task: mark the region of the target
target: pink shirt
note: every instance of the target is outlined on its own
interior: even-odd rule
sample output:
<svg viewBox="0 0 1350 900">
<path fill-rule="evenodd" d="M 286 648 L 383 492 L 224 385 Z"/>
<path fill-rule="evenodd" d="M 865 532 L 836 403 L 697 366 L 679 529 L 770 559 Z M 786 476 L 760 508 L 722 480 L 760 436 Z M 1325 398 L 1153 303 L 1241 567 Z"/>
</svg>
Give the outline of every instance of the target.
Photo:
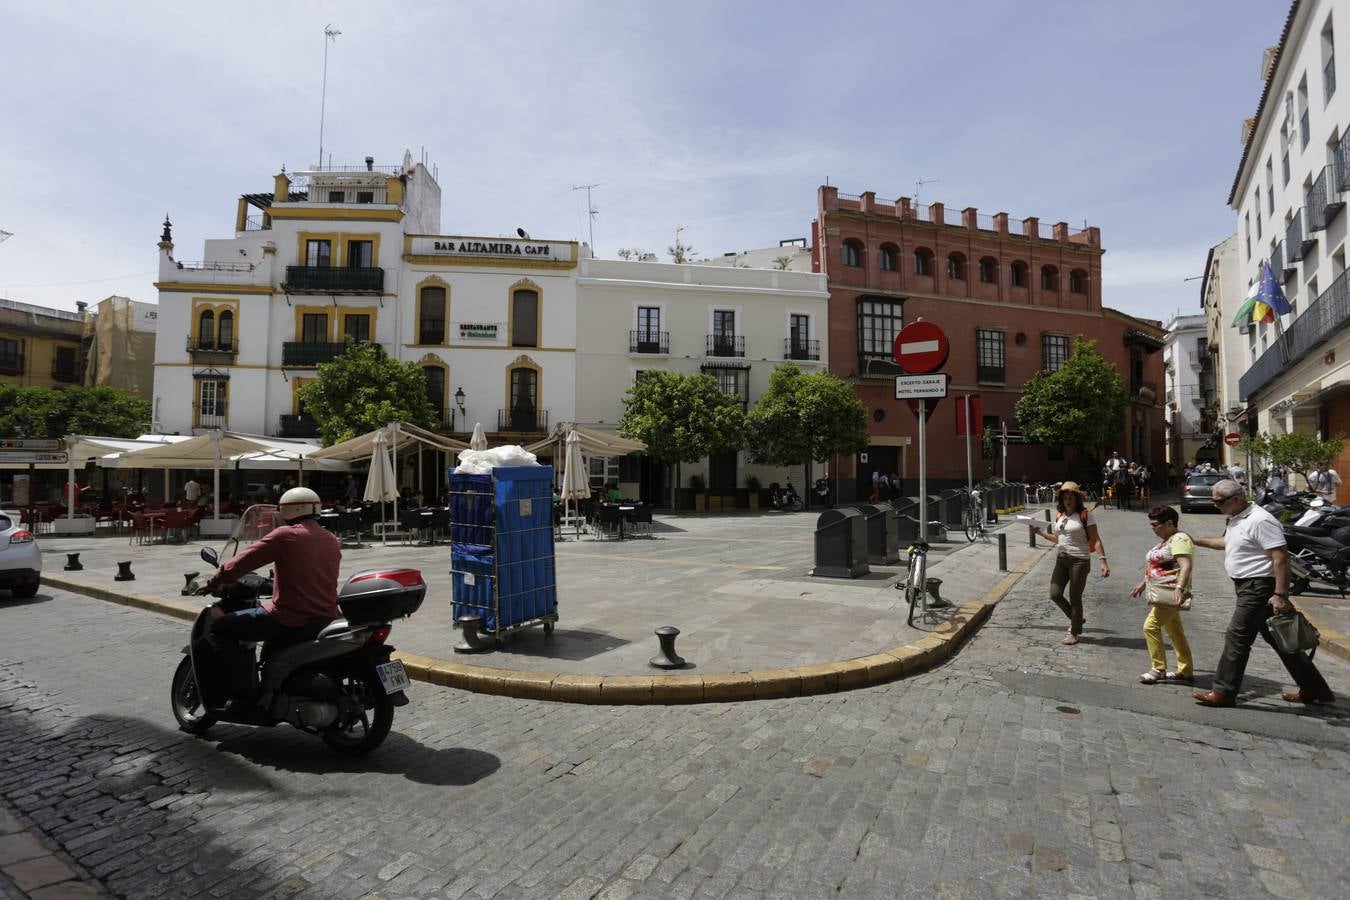
<svg viewBox="0 0 1350 900">
<path fill-rule="evenodd" d="M 264 604 L 266 611 L 281 624 L 290 627 L 302 626 L 318 620 L 329 621 L 341 617 L 337 601 L 337 581 L 341 554 L 338 539 L 312 518 L 274 528 L 271 532 L 221 566 L 217 578 L 226 584 L 269 563 L 275 563 L 274 593 L 271 600 Z"/>
</svg>

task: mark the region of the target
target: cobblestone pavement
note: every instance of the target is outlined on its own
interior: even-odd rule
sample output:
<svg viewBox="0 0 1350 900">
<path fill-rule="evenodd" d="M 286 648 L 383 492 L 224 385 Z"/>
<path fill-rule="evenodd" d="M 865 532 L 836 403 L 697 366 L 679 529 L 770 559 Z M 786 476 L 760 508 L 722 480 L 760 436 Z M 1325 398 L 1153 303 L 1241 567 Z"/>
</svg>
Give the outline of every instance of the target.
<svg viewBox="0 0 1350 900">
<path fill-rule="evenodd" d="M 587 707 L 464 694 L 416 684 L 388 742 L 366 762 L 336 759 L 317 740 L 290 730 L 218 726 L 206 740 L 176 732 L 167 704 L 169 679 L 186 626 L 155 615 L 55 591 L 30 602 L 0 602 L 0 754 L 0 797 L 41 829 L 115 894 L 137 897 L 948 897 L 1341 897 L 1350 895 L 1345 850 L 1350 844 L 1350 739 L 1347 704 L 1304 711 L 1278 701 L 1284 677 L 1273 652 L 1256 647 L 1241 708 L 1220 711 L 1195 707 L 1182 687 L 1139 685 L 1136 676 L 1148 667 L 1139 629 L 1145 610 L 1125 595 L 1149 537 L 1142 514 L 1110 511 L 1100 517 L 1116 575 L 1089 581 L 1087 638 L 1075 648 L 1059 644 L 1065 622 L 1044 597 L 1050 561 L 1042 562 L 1000 605 L 984 628 L 951 662 L 918 677 L 850 693 L 785 700 L 686 707 Z M 1216 554 L 1200 551 L 1197 609 L 1187 616 L 1203 684 L 1208 682 L 1232 599 Z M 1350 665 L 1318 658 L 1334 690 L 1350 690 Z M 1213 517 L 1194 523 L 1199 534 L 1218 529 Z"/>
</svg>

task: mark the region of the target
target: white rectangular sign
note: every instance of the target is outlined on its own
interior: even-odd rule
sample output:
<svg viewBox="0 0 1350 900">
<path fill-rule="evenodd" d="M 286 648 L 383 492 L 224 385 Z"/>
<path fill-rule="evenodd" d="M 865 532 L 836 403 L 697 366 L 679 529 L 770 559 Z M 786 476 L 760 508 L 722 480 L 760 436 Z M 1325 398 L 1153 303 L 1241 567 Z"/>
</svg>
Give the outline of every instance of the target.
<svg viewBox="0 0 1350 900">
<path fill-rule="evenodd" d="M 945 372 L 931 375 L 905 376 L 895 376 L 895 399 L 943 398 L 947 396 L 947 388 L 948 380 Z"/>
<path fill-rule="evenodd" d="M 0 465 L 11 464 L 48 464 L 59 463 L 63 464 L 68 462 L 68 453 L 63 451 L 59 452 L 24 451 L 0 451 Z"/>
<path fill-rule="evenodd" d="M 557 262 L 574 262 L 571 244 L 510 238 L 479 238 L 455 236 L 416 236 L 411 239 L 411 254 L 418 256 L 486 258 L 508 260 L 541 260 Z"/>
<path fill-rule="evenodd" d="M 63 449 L 64 445 L 63 439 L 2 439 L 0 443 L 0 450 L 58 450 Z"/>
</svg>

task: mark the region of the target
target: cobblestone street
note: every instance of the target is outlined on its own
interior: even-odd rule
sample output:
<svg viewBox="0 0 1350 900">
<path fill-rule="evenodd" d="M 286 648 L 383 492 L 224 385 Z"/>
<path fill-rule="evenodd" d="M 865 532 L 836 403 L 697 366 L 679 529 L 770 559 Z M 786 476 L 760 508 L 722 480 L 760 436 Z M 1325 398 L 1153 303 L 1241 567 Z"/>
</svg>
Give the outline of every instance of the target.
<svg viewBox="0 0 1350 900">
<path fill-rule="evenodd" d="M 1132 897 L 1255 896 L 1322 898 L 1350 896 L 1344 849 L 1350 845 L 1350 737 L 1346 702 L 1307 710 L 1282 703 L 1277 689 L 1290 684 L 1271 650 L 1257 642 L 1239 709 L 1197 708 L 1185 687 L 1137 683 L 1148 662 L 1140 629 L 1146 609 L 1126 596 L 1151 536 L 1140 512 L 1099 511 L 1115 575 L 1088 581 L 1086 638 L 1076 648 L 1060 645 L 1065 620 L 1045 598 L 1052 557 L 1047 557 L 1003 600 L 975 638 L 948 663 L 912 678 L 855 692 L 785 700 L 675 707 L 577 706 L 468 694 L 415 683 L 386 744 L 367 761 L 345 761 L 295 730 L 218 726 L 203 740 L 176 731 L 168 706 L 169 679 L 187 631 L 179 621 L 62 592 L 45 591 L 32 601 L 0 600 L 7 626 L 0 636 L 0 800 L 107 890 L 118 896 L 315 897 Z M 1200 550 L 1195 608 L 1186 619 L 1202 686 L 1208 684 L 1233 599 L 1220 554 Z M 1316 660 L 1339 695 L 1350 689 L 1350 666 L 1321 653 Z M 1182 527 L 1214 535 L 1221 518 L 1186 516 Z"/>
</svg>

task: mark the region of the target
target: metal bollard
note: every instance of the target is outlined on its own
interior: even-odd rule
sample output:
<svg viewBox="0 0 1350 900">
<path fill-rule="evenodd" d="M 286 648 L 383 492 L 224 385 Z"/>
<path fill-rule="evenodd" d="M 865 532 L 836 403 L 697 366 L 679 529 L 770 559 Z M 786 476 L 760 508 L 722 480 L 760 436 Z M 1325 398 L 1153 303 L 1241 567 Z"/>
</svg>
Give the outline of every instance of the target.
<svg viewBox="0 0 1350 900">
<path fill-rule="evenodd" d="M 453 652 L 467 654 L 487 652 L 492 649 L 492 643 L 484 642 L 477 632 L 482 623 L 481 616 L 467 614 L 459 617 L 455 620 L 455 624 L 461 631 L 462 638 L 461 642 L 453 647 Z"/>
<path fill-rule="evenodd" d="M 131 581 L 136 579 L 131 570 L 132 561 L 125 561 L 123 562 L 118 562 L 119 571 L 114 577 L 114 581 Z"/>
<path fill-rule="evenodd" d="M 931 595 L 932 599 L 927 604 L 928 608 L 945 608 L 951 606 L 950 602 L 945 600 L 940 597 L 940 587 L 942 583 L 942 579 L 934 577 L 927 577 L 925 583 L 927 593 Z"/>
<path fill-rule="evenodd" d="M 673 626 L 661 626 L 654 631 L 658 638 L 660 649 L 660 653 L 648 661 L 651 666 L 663 669 L 674 669 L 681 668 L 686 665 L 686 661 L 675 653 L 675 639 L 680 633 L 679 629 Z"/>
<path fill-rule="evenodd" d="M 998 544 L 998 564 L 1001 571 L 1008 571 L 1007 556 L 1007 538 L 1006 533 L 1001 532 L 997 534 Z"/>
<path fill-rule="evenodd" d="M 83 567 L 79 559 L 80 554 L 77 552 L 75 553 L 67 553 L 68 560 L 64 568 L 65 571 L 82 571 Z"/>
<path fill-rule="evenodd" d="M 1044 510 L 1045 521 L 1048 523 L 1052 523 L 1052 515 L 1051 510 L 1048 508 Z"/>
<path fill-rule="evenodd" d="M 1028 544 L 1029 548 L 1034 549 L 1036 548 L 1036 532 L 1030 528 L 1028 530 L 1029 539 L 1028 537 Z"/>
</svg>

